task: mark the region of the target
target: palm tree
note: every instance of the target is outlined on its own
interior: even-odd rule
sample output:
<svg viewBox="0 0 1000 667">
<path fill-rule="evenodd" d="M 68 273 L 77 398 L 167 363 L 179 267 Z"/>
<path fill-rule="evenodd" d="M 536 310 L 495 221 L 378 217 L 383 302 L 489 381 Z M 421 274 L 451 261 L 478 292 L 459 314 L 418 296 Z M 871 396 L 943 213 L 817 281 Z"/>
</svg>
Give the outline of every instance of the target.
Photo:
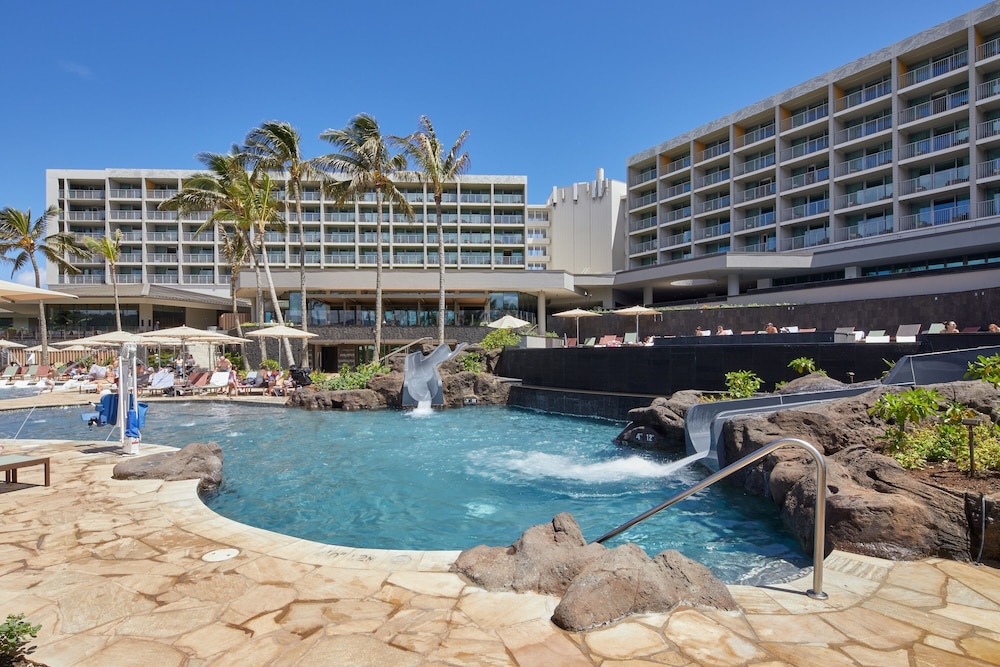
<svg viewBox="0 0 1000 667">
<path fill-rule="evenodd" d="M 469 169 L 470 161 L 468 154 L 461 152 L 469 130 L 463 130 L 446 155 L 430 120 L 422 114 L 418 119 L 419 130 L 404 138 L 394 138 L 403 148 L 407 156 L 411 159 L 422 178 L 433 190 L 435 206 L 439 270 L 438 333 L 439 345 L 445 344 L 445 257 L 444 250 L 442 201 L 445 182 L 455 180 Z"/>
<path fill-rule="evenodd" d="M 104 236 L 100 238 L 84 237 L 84 244 L 91 253 L 103 257 L 109 264 L 111 279 L 113 288 L 115 308 L 115 319 L 117 331 L 122 331 L 120 304 L 116 276 L 116 266 L 120 257 L 122 233 L 117 228 L 113 237 Z"/>
<path fill-rule="evenodd" d="M 231 270 L 230 279 L 230 291 L 232 306 L 232 311 L 237 330 L 237 337 L 244 338 L 242 327 L 238 314 L 238 303 L 236 293 L 236 287 L 238 283 L 238 277 L 243 265 L 249 263 L 254 250 L 246 244 L 246 237 L 234 229 L 231 233 L 219 223 L 216 227 L 220 235 L 220 249 L 226 258 Z M 244 370 L 249 370 L 249 363 L 245 354 L 241 354 Z M 262 351 L 261 359 L 265 358 Z"/>
<path fill-rule="evenodd" d="M 300 145 L 301 141 L 300 135 L 289 123 L 277 121 L 265 121 L 261 126 L 250 131 L 246 137 L 244 149 L 256 162 L 255 169 L 282 171 L 286 173 L 289 193 L 295 204 L 299 235 L 299 258 L 302 323 L 302 331 L 308 331 L 308 323 L 304 226 L 301 202 L 302 198 L 302 181 L 316 179 L 320 174 L 313 160 L 306 160 L 302 158 Z M 303 339 L 302 366 L 309 366 L 307 340 Z M 287 197 L 285 209 L 287 215 Z"/>
<path fill-rule="evenodd" d="M 258 251 L 249 253 L 253 261 L 257 277 L 258 295 L 258 323 L 263 321 L 260 268 L 263 268 L 273 308 L 279 323 L 284 323 L 269 267 L 264 241 L 265 233 L 272 230 L 284 231 L 284 223 L 278 214 L 273 195 L 273 183 L 268 175 L 248 172 L 249 156 L 234 145 L 229 154 L 202 153 L 195 157 L 211 171 L 190 177 L 178 193 L 160 204 L 160 209 L 184 211 L 213 211 L 211 216 L 200 226 L 196 234 L 217 224 L 231 224 L 236 232 L 244 236 L 247 247 Z M 288 359 L 295 359 L 286 338 L 285 343 Z M 264 343 L 262 342 L 262 357 L 264 353 Z"/>
<path fill-rule="evenodd" d="M 376 242 L 376 286 L 375 361 L 381 359 L 382 327 L 382 273 L 383 269 L 382 238 L 382 209 L 384 201 L 388 201 L 406 216 L 412 216 L 412 207 L 397 187 L 393 179 L 399 176 L 406 178 L 407 159 L 403 153 L 393 154 L 375 119 L 367 114 L 359 114 L 352 119 L 344 130 L 329 129 L 320 134 L 320 138 L 333 144 L 341 152 L 326 155 L 316 159 L 316 163 L 329 172 L 333 178 L 338 180 L 335 191 L 340 205 L 349 197 L 359 197 L 372 190 L 375 194 L 377 217 Z"/>
<path fill-rule="evenodd" d="M 13 264 L 11 275 L 30 262 L 34 273 L 35 287 L 41 287 L 41 276 L 36 253 L 40 253 L 49 262 L 70 273 L 79 273 L 79 269 L 68 259 L 87 255 L 76 243 L 72 235 L 61 231 L 45 237 L 47 222 L 50 218 L 58 216 L 61 212 L 57 206 L 50 206 L 41 216 L 32 221 L 30 209 L 24 212 L 7 206 L 0 213 L 0 260 Z M 39 301 L 39 325 L 42 351 L 41 360 L 42 365 L 48 365 L 47 321 L 43 302 Z M 9 257 L 8 253 L 14 253 L 14 257 Z"/>
</svg>

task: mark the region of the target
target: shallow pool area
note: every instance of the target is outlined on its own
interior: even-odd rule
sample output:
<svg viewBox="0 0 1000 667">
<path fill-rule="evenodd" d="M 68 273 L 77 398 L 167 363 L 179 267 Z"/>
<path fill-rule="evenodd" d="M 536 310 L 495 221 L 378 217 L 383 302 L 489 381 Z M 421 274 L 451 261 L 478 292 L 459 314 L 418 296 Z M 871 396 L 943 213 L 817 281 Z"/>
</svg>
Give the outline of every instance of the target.
<svg viewBox="0 0 1000 667">
<path fill-rule="evenodd" d="M 510 545 L 529 526 L 547 521 L 561 511 L 571 512 L 590 541 L 707 475 L 697 466 L 675 470 L 670 457 L 618 447 L 611 442 L 621 424 L 493 407 L 438 411 L 422 418 L 406 412 L 311 412 L 223 401 L 160 401 L 151 405 L 143 441 L 178 446 L 197 441 L 216 441 L 224 451 L 224 483 L 219 492 L 203 499 L 217 513 L 247 524 L 325 543 L 372 548 L 454 550 L 481 544 Z M 672 547 L 708 566 L 726 582 L 757 583 L 794 575 L 809 563 L 783 530 L 774 505 L 719 484 L 634 527 L 608 544 L 635 541 L 651 555 Z M 117 440 L 117 431 L 105 427 L 88 430 L 77 408 L 0 412 L 0 437 L 49 438 Z"/>
</svg>

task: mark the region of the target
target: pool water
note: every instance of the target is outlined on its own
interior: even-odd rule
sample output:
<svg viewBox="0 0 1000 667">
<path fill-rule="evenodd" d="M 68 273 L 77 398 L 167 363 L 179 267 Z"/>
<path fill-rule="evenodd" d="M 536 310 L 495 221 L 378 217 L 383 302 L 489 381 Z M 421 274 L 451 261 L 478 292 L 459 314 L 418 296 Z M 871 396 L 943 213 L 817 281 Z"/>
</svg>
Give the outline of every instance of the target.
<svg viewBox="0 0 1000 667">
<path fill-rule="evenodd" d="M 400 411 L 314 412 L 223 402 L 177 400 L 151 404 L 142 438 L 147 442 L 178 446 L 194 442 L 216 441 L 224 451 L 224 481 L 219 491 L 203 499 L 217 513 L 247 524 L 303 538 L 343 546 L 395 549 L 460 550 L 480 544 L 503 547 L 513 543 L 527 527 L 548 521 L 559 512 L 571 512 L 590 541 L 702 479 L 709 473 L 696 465 L 675 471 L 670 456 L 618 447 L 612 441 L 622 424 L 607 421 L 550 415 L 503 407 L 479 407 L 435 412 L 423 417 Z M 671 548 L 705 564 L 728 583 L 758 583 L 794 575 L 809 563 L 781 526 L 774 504 L 716 484 L 614 538 L 608 546 L 630 541 L 641 545 L 650 556 Z M 22 425 L 21 438 L 117 439 L 117 430 L 99 426 L 90 432 L 79 416 L 84 410 L 77 408 L 0 413 L 0 437 L 12 437 Z"/>
</svg>

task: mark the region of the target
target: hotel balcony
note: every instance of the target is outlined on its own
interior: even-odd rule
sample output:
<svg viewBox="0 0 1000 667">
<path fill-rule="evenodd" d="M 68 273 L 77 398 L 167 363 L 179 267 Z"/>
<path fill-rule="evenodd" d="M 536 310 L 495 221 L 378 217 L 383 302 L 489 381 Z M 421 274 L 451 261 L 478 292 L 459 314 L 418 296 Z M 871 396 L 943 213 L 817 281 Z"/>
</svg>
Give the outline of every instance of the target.
<svg viewBox="0 0 1000 667">
<path fill-rule="evenodd" d="M 835 176 L 839 178 L 858 173 L 891 165 L 893 160 L 891 148 L 883 151 L 876 153 L 838 163 L 835 167 Z"/>
<path fill-rule="evenodd" d="M 630 200 L 630 209 L 637 209 L 657 203 L 657 192 L 652 192 L 639 197 L 636 197 Z"/>
<path fill-rule="evenodd" d="M 696 189 L 700 189 L 712 186 L 730 179 L 730 171 L 728 168 L 709 174 L 707 174 L 696 179 Z"/>
<path fill-rule="evenodd" d="M 776 220 L 776 216 L 773 210 L 753 216 L 748 217 L 742 220 L 737 220 L 735 227 L 735 231 L 739 232 L 767 227 L 775 224 Z"/>
<path fill-rule="evenodd" d="M 134 231 L 136 232 L 122 232 L 121 236 L 121 240 L 125 242 L 141 242 L 143 238 L 142 232 Z"/>
<path fill-rule="evenodd" d="M 105 190 L 103 189 L 96 190 L 78 189 L 70 189 L 68 192 L 68 199 L 75 200 L 105 200 Z M 63 197 L 64 192 L 60 191 L 60 197 Z"/>
<path fill-rule="evenodd" d="M 993 79 L 977 85 L 976 90 L 977 106 L 989 101 L 996 97 L 1000 96 L 1000 79 Z"/>
<path fill-rule="evenodd" d="M 963 185 L 969 183 L 970 173 L 970 168 L 967 164 L 959 167 L 948 169 L 906 180 L 900 183 L 900 196 L 902 197 L 956 185 Z"/>
<path fill-rule="evenodd" d="M 903 216 L 900 221 L 899 231 L 908 231 L 928 227 L 967 221 L 970 216 L 970 209 L 968 201 L 946 208 L 930 209 L 914 214 Z"/>
<path fill-rule="evenodd" d="M 977 180 L 980 181 L 987 180 L 1000 177 L 1000 158 L 988 161 L 977 164 Z"/>
<path fill-rule="evenodd" d="M 631 233 L 637 232 L 657 226 L 657 217 L 654 216 L 649 218 L 643 218 L 638 220 L 630 221 L 628 231 Z M 532 240 L 533 243 L 538 241 Z"/>
<path fill-rule="evenodd" d="M 67 215 L 69 221 L 103 221 L 106 219 L 106 215 L 105 211 L 69 211 Z"/>
<path fill-rule="evenodd" d="M 784 163 L 801 158 L 814 153 L 825 150 L 829 148 L 829 137 L 826 135 L 781 150 L 781 161 Z"/>
<path fill-rule="evenodd" d="M 899 160 L 904 161 L 966 145 L 969 140 L 969 131 L 966 127 L 958 130 L 913 142 L 902 146 L 899 152 Z"/>
<path fill-rule="evenodd" d="M 856 125 L 837 131 L 834 136 L 835 145 L 838 145 L 879 134 L 891 130 L 892 126 L 892 117 L 887 115 Z"/>
<path fill-rule="evenodd" d="M 736 176 L 748 175 L 758 171 L 775 165 L 775 155 L 774 152 L 737 163 L 735 167 Z"/>
<path fill-rule="evenodd" d="M 731 227 L 729 222 L 723 224 L 713 225 L 706 227 L 702 230 L 699 230 L 696 235 L 696 240 L 701 240 L 713 238 L 721 236 L 729 236 Z"/>
<path fill-rule="evenodd" d="M 649 168 L 641 171 L 637 174 L 633 175 L 629 180 L 629 186 L 632 187 L 655 180 L 657 177 L 657 173 L 655 168 Z"/>
<path fill-rule="evenodd" d="M 727 140 L 721 143 L 703 150 L 698 153 L 697 158 L 697 162 L 703 162 L 714 159 L 727 153 L 730 151 L 730 142 Z"/>
<path fill-rule="evenodd" d="M 926 65 L 908 71 L 900 75 L 898 81 L 898 89 L 901 90 L 936 79 L 968 66 L 968 51 L 958 53 L 937 59 Z"/>
<path fill-rule="evenodd" d="M 787 178 L 782 180 L 782 190 L 783 192 L 806 187 L 827 182 L 830 177 L 830 170 L 828 166 L 818 168 L 804 173 Z"/>
<path fill-rule="evenodd" d="M 161 221 L 172 221 L 177 219 L 178 215 L 177 211 L 169 211 L 147 210 L 144 217 L 148 220 Z"/>
<path fill-rule="evenodd" d="M 147 241 L 160 242 L 174 242 L 178 241 L 179 234 L 177 232 L 147 231 L 145 237 Z"/>
<path fill-rule="evenodd" d="M 216 258 L 211 254 L 183 254 L 182 259 L 183 263 L 194 264 L 214 264 Z"/>
<path fill-rule="evenodd" d="M 777 250 L 774 237 L 767 240 L 753 243 L 746 243 L 740 248 L 732 250 L 729 252 L 746 253 L 761 253 L 776 252 Z"/>
<path fill-rule="evenodd" d="M 61 276 L 61 283 L 66 284 L 105 284 L 106 278 L 102 272 L 97 274 L 67 275 Z"/>
<path fill-rule="evenodd" d="M 825 228 L 817 230 L 808 230 L 803 235 L 795 236 L 781 240 L 782 251 L 789 251 L 800 250 L 826 244 L 830 242 L 829 230 Z"/>
<path fill-rule="evenodd" d="M 110 220 L 115 221 L 140 220 L 142 219 L 142 210 L 119 210 L 113 209 L 108 213 Z"/>
<path fill-rule="evenodd" d="M 969 90 L 962 90 L 909 107 L 899 110 L 899 125 L 901 126 L 921 120 L 940 116 L 945 113 L 969 105 Z"/>
<path fill-rule="evenodd" d="M 188 211 L 180 214 L 179 219 L 186 221 L 207 221 L 212 214 L 210 211 Z"/>
<path fill-rule="evenodd" d="M 137 252 L 131 253 L 121 253 L 118 259 L 118 263 L 141 263 L 142 259 L 142 254 Z"/>
<path fill-rule="evenodd" d="M 700 215 L 709 212 L 718 210 L 729 207 L 730 203 L 730 199 L 729 194 L 721 197 L 710 199 L 696 204 L 695 209 L 696 215 Z"/>
<path fill-rule="evenodd" d="M 147 199 L 158 200 L 165 200 L 174 196 L 178 193 L 178 189 L 155 189 L 147 191 Z"/>
<path fill-rule="evenodd" d="M 210 274 L 183 274 L 183 282 L 186 284 L 215 284 L 216 281 L 214 275 Z M 220 277 L 220 282 L 228 282 L 228 279 Z"/>
<path fill-rule="evenodd" d="M 1000 215 L 1000 200 L 992 199 L 989 200 L 977 202 L 977 218 L 983 218 L 992 217 Z"/>
<path fill-rule="evenodd" d="M 887 96 L 892 93 L 892 86 L 890 81 L 882 81 L 867 86 L 860 90 L 835 100 L 835 113 L 839 113 L 874 101 Z"/>
<path fill-rule="evenodd" d="M 324 235 L 324 242 L 331 243 L 354 243 L 356 236 L 354 232 L 336 232 L 332 233 L 328 233 Z"/>
<path fill-rule="evenodd" d="M 997 38 L 976 46 L 976 58 L 977 62 L 994 58 L 1000 55 L 1000 38 Z"/>
<path fill-rule="evenodd" d="M 688 230 L 683 232 L 669 236 L 665 240 L 663 246 L 665 248 L 669 248 L 690 243 L 692 238 L 691 231 Z"/>
<path fill-rule="evenodd" d="M 141 199 L 142 194 L 140 189 L 136 188 L 120 189 L 122 188 L 111 188 L 109 191 L 110 198 L 115 199 Z"/>
<path fill-rule="evenodd" d="M 830 207 L 830 199 L 821 200 L 787 208 L 783 210 L 783 220 L 795 220 L 829 213 Z"/>
<path fill-rule="evenodd" d="M 691 205 L 680 209 L 668 211 L 664 213 L 664 224 L 668 224 L 687 218 L 691 217 L 692 211 Z"/>
<path fill-rule="evenodd" d="M 837 210 L 859 206 L 867 205 L 892 199 L 893 195 L 893 188 L 891 184 L 887 184 L 863 189 L 843 195 L 837 196 L 835 200 L 835 207 Z"/>
<path fill-rule="evenodd" d="M 776 191 L 776 184 L 772 182 L 747 189 L 737 191 L 735 197 L 737 204 L 746 203 L 766 197 L 775 195 Z"/>
<path fill-rule="evenodd" d="M 636 244 L 631 244 L 629 247 L 629 254 L 634 255 L 641 254 L 657 250 L 658 248 L 658 241 L 655 239 Z"/>
<path fill-rule="evenodd" d="M 835 239 L 838 242 L 849 241 L 864 238 L 868 238 L 882 235 L 894 232 L 892 218 L 878 218 L 880 219 L 868 220 L 836 230 Z"/>
<path fill-rule="evenodd" d="M 679 196 L 691 192 L 691 181 L 684 181 L 686 182 L 669 187 L 664 190 L 660 200 L 664 202 Z"/>
<path fill-rule="evenodd" d="M 126 274 L 117 274 L 116 279 L 117 283 L 122 284 L 141 284 L 143 280 L 141 273 L 130 273 Z"/>
<path fill-rule="evenodd" d="M 737 139 L 737 149 L 743 148 L 775 136 L 775 125 L 771 124 L 746 133 Z"/>
<path fill-rule="evenodd" d="M 674 173 L 691 166 L 692 161 L 690 156 L 686 156 L 680 159 L 673 160 L 664 166 L 663 175 L 665 176 L 669 174 Z"/>
<path fill-rule="evenodd" d="M 825 102 L 823 104 L 805 110 L 795 114 L 787 118 L 782 119 L 781 124 L 781 131 L 783 134 L 789 131 L 815 123 L 816 122 L 829 116 L 829 104 Z"/>
<path fill-rule="evenodd" d="M 324 263 L 328 265 L 353 265 L 355 262 L 355 253 L 330 253 L 325 255 L 324 256 Z"/>
</svg>

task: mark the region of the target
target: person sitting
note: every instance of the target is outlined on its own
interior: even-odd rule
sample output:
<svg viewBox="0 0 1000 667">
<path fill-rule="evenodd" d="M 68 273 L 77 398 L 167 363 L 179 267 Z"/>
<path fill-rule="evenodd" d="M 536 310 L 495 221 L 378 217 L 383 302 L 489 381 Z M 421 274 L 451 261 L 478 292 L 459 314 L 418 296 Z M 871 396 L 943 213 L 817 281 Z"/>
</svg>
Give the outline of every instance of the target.
<svg viewBox="0 0 1000 667">
<path fill-rule="evenodd" d="M 227 385 L 227 395 L 229 399 L 231 399 L 238 394 L 239 388 L 239 378 L 236 369 L 229 362 Z"/>
<path fill-rule="evenodd" d="M 988 325 L 988 332 L 995 333 L 1000 333 L 1000 325 L 999 325 L 995 323 L 992 323 Z"/>
<path fill-rule="evenodd" d="M 774 334 L 778 333 L 778 330 L 773 323 L 769 322 L 766 327 L 765 329 L 765 333 L 770 334 Z"/>
<path fill-rule="evenodd" d="M 945 328 L 943 329 L 942 333 L 960 333 L 957 324 L 953 321 L 947 321 L 943 324 L 945 324 Z"/>
</svg>

